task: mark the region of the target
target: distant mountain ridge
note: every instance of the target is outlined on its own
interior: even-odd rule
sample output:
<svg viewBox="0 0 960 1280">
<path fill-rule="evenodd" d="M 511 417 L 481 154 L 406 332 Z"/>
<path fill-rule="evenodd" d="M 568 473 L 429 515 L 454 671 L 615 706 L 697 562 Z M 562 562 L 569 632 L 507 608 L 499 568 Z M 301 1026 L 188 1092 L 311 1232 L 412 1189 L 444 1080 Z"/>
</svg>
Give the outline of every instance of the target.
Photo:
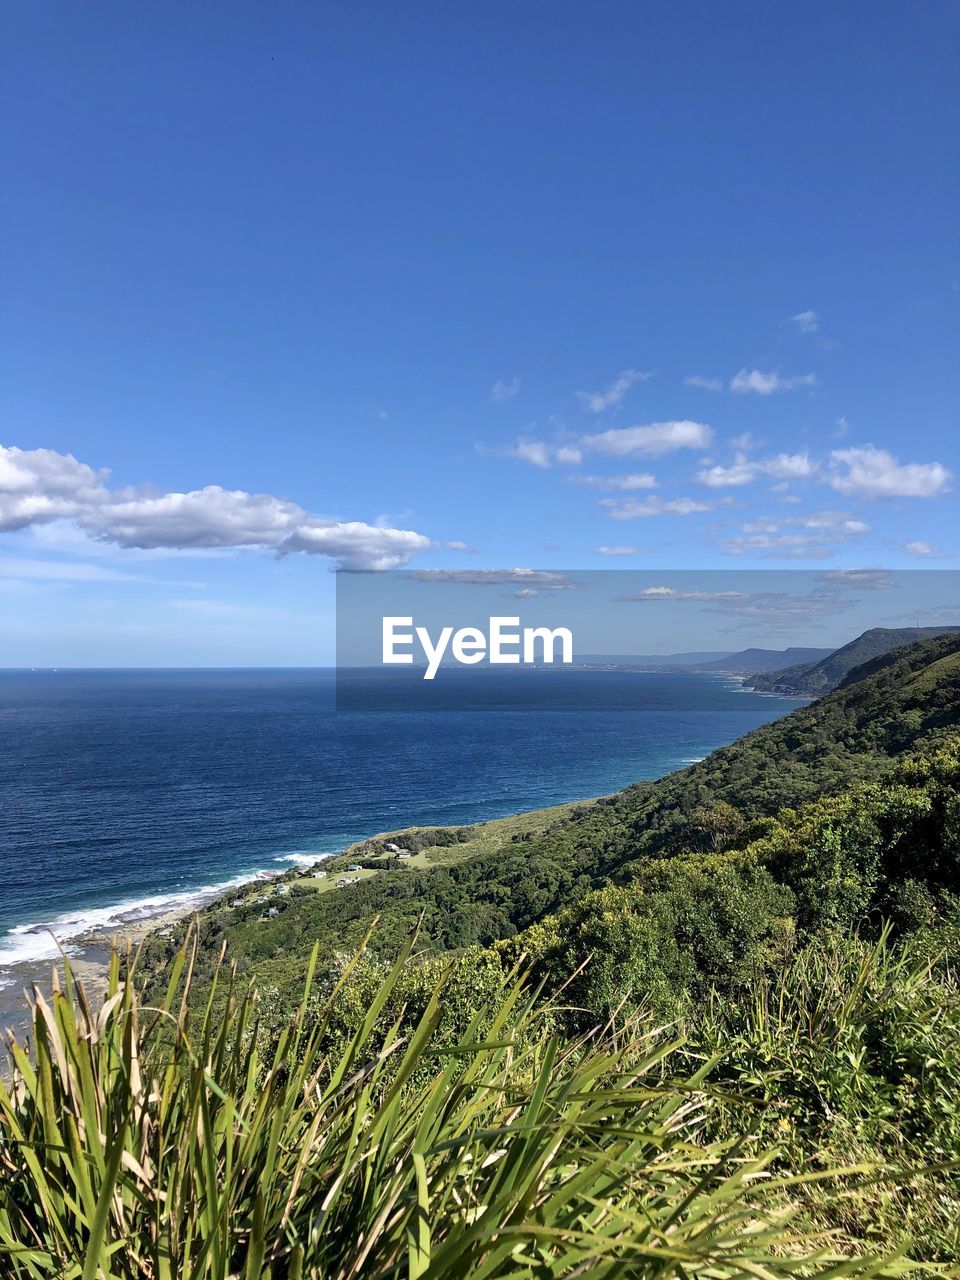
<svg viewBox="0 0 960 1280">
<path fill-rule="evenodd" d="M 827 648 L 791 647 L 784 650 L 750 648 L 740 651 L 696 652 L 656 655 L 581 655 L 576 658 L 579 665 L 612 666 L 637 670 L 706 673 L 728 673 L 742 675 L 774 671 L 817 661 L 830 655 L 834 650 Z"/>
<path fill-rule="evenodd" d="M 699 664 L 692 669 L 703 672 L 727 672 L 750 675 L 762 672 L 776 672 L 797 666 L 816 663 L 830 656 L 835 651 L 829 648 L 789 647 L 784 650 L 750 648 L 712 661 Z"/>
<path fill-rule="evenodd" d="M 757 691 L 789 696 L 818 697 L 836 688 L 857 668 L 900 647 L 917 641 L 960 632 L 960 626 L 921 628 L 871 628 L 849 643 L 817 660 L 801 662 L 786 668 L 756 668 L 748 677 L 748 686 Z"/>
<path fill-rule="evenodd" d="M 675 669 L 679 668 L 688 669 L 696 665 L 732 657 L 731 650 L 722 651 L 694 651 L 669 654 L 575 654 L 575 660 L 578 665 L 603 666 L 620 666 L 641 667 L 653 670 Z"/>
</svg>

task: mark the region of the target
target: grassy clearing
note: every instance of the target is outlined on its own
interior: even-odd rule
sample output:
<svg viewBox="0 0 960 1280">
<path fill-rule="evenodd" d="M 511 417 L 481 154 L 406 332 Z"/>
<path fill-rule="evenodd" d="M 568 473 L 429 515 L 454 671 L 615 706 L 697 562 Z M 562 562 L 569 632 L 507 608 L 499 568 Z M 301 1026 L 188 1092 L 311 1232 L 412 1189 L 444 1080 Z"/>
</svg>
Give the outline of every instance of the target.
<svg viewBox="0 0 960 1280">
<path fill-rule="evenodd" d="M 576 809 L 586 809 L 594 804 L 595 800 L 586 800 L 529 811 L 472 825 L 469 839 L 455 845 L 426 845 L 409 859 L 410 864 L 421 868 L 463 861 L 476 856 L 495 853 L 516 840 L 541 835 L 558 822 L 568 817 Z M 436 830 L 455 831 L 456 827 L 420 827 L 404 828 L 378 834 L 350 846 L 342 856 L 348 860 L 352 857 L 369 856 L 387 843 L 403 844 L 406 838 L 413 838 L 419 845 L 424 833 Z"/>
</svg>

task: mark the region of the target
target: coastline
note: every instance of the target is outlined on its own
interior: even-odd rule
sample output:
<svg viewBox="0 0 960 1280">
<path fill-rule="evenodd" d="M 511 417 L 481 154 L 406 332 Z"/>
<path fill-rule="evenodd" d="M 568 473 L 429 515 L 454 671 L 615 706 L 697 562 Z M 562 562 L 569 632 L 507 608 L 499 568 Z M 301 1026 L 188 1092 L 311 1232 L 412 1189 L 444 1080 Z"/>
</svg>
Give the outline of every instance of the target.
<svg viewBox="0 0 960 1280">
<path fill-rule="evenodd" d="M 202 909 L 204 903 L 194 902 L 131 921 L 120 929 L 94 929 L 70 939 L 64 947 L 74 974 L 93 1003 L 98 1002 L 108 980 L 110 959 L 114 947 L 122 952 L 136 948 L 153 932 L 172 926 Z M 53 970 L 57 971 L 62 982 L 64 960 L 60 957 L 29 959 L 5 966 L 0 972 L 0 1034 L 9 1027 L 21 1034 L 28 1028 L 30 1017 L 24 994 L 36 987 L 47 996 L 51 988 Z"/>
<path fill-rule="evenodd" d="M 428 845 L 409 859 L 408 865 L 421 869 L 462 857 L 480 853 L 511 837 L 515 832 L 540 829 L 570 810 L 595 803 L 596 797 L 528 810 L 481 822 L 467 828 L 448 825 L 399 827 L 373 833 L 334 852 L 298 855 L 295 863 L 276 870 L 264 870 L 234 879 L 213 891 L 184 895 L 185 900 L 150 913 L 141 906 L 126 919 L 115 918 L 122 913 L 115 911 L 110 924 L 79 931 L 62 943 L 72 968 L 91 1001 L 96 1001 L 106 984 L 112 950 L 135 950 L 146 939 L 219 905 L 233 906 L 253 895 L 266 903 L 272 896 L 283 893 L 286 882 L 310 880 L 323 862 L 344 862 L 382 852 L 386 843 L 431 832 L 469 830 L 472 834 L 470 842 L 450 846 Z M 63 973 L 62 957 L 46 955 L 4 965 L 0 971 L 0 1031 L 13 1026 L 21 1035 L 29 1023 L 29 1012 L 23 994 L 34 986 L 48 994 L 54 968 Z M 314 882 L 318 892 L 336 891 L 334 880 Z M 375 873 L 363 870 L 363 878 Z"/>
<path fill-rule="evenodd" d="M 259 887 L 275 893 L 284 881 L 308 877 L 324 861 L 358 854 L 366 846 L 419 828 L 406 827 L 380 831 L 334 850 L 285 855 L 283 867 L 252 869 L 214 884 L 83 910 L 48 922 L 20 926 L 24 955 L 0 961 L 0 1031 L 7 1026 L 23 1027 L 27 1012 L 23 993 L 35 986 L 47 993 L 54 967 L 62 974 L 62 958 L 54 949 L 54 945 L 69 957 L 72 969 L 92 1000 L 96 1000 L 107 980 L 111 950 L 135 950 L 148 936 L 159 933 L 216 905 L 244 897 Z M 592 803 L 593 797 L 548 807 L 516 811 L 504 817 L 488 819 L 474 824 L 478 831 L 492 831 L 505 823 L 536 821 L 538 816 L 556 813 L 559 809 Z M 772 695 L 748 687 L 742 674 L 731 672 L 695 673 L 711 680 L 733 681 L 737 691 L 764 698 Z M 686 758 L 677 768 L 689 767 L 704 756 Z M 41 954 L 29 954 L 42 936 Z M 438 823 L 436 829 L 453 830 L 449 824 Z"/>
<path fill-rule="evenodd" d="M 52 940 L 46 954 L 10 961 L 0 966 L 0 1033 L 8 1026 L 24 1027 L 26 1012 L 24 994 L 34 986 L 46 994 L 50 989 L 53 970 L 57 969 L 62 981 L 64 953 L 68 957 L 73 971 L 91 999 L 98 998 L 107 981 L 111 951 L 135 950 L 150 935 L 171 927 L 225 898 L 248 893 L 257 885 L 274 885 L 309 870 L 327 858 L 338 856 L 343 852 L 305 856 L 295 867 L 251 872 L 209 888 L 171 894 L 159 900 L 155 910 L 143 902 L 90 911 L 90 915 L 103 914 L 108 920 L 59 938 L 47 925 L 30 927 L 29 934 L 45 934 Z M 60 954 L 51 953 L 55 944 Z"/>
</svg>

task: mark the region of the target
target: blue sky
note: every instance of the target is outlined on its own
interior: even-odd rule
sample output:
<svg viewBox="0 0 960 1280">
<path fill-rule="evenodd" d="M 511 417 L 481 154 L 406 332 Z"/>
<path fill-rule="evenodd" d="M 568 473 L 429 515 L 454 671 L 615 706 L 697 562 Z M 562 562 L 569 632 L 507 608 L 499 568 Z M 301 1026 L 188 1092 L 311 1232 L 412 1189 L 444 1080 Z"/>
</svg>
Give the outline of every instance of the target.
<svg viewBox="0 0 960 1280">
<path fill-rule="evenodd" d="M 0 364 L 0 666 L 311 663 L 333 658 L 333 567 L 740 568 L 954 567 L 959 346 L 957 6 L 950 0 L 829 4 L 369 4 L 37 5 L 18 0 L 4 7 Z"/>
</svg>

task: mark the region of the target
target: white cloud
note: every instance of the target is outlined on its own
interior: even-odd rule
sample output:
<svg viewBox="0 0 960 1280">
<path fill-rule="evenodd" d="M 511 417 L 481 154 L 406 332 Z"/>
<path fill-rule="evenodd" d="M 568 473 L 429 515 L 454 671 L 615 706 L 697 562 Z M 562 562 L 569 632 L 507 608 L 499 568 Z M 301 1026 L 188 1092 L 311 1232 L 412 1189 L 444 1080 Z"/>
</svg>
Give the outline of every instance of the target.
<svg viewBox="0 0 960 1280">
<path fill-rule="evenodd" d="M 790 558 L 824 558 L 834 553 L 838 547 L 870 531 L 869 525 L 845 512 L 824 511 L 780 520 L 764 516 L 741 524 L 741 533 L 724 541 L 724 550 L 731 555 L 742 555 L 752 553 L 784 556 Z"/>
<path fill-rule="evenodd" d="M 494 402 L 501 403 L 507 402 L 517 395 L 521 386 L 521 378 L 514 377 L 508 381 L 500 380 L 494 383 L 490 391 L 490 397 Z"/>
<path fill-rule="evenodd" d="M 793 517 L 787 522 L 813 530 L 820 530 L 853 535 L 869 532 L 870 526 L 865 522 L 843 512 L 826 511 L 806 516 Z"/>
<path fill-rule="evenodd" d="M 645 588 L 637 593 L 615 597 L 617 600 L 625 602 L 711 602 L 749 599 L 745 593 L 733 591 L 717 592 L 680 590 L 665 586 Z"/>
<path fill-rule="evenodd" d="M 525 589 L 528 595 L 544 591 L 580 589 L 583 585 L 572 580 L 562 573 L 524 568 L 499 570 L 435 569 L 410 570 L 409 576 L 416 581 L 474 586 L 515 586 Z"/>
<path fill-rule="evenodd" d="M 634 595 L 617 597 L 622 600 L 646 603 L 669 602 L 688 603 L 705 606 L 705 611 L 723 615 L 745 628 L 755 629 L 758 623 L 766 628 L 796 634 L 797 626 L 811 626 L 851 608 L 857 601 L 839 589 L 837 584 L 820 580 L 810 591 L 796 594 L 786 591 L 744 592 L 734 590 L 720 591 L 678 589 L 666 586 L 649 588 Z"/>
<path fill-rule="evenodd" d="M 647 380 L 654 375 L 649 372 L 644 372 L 633 369 L 628 369 L 621 372 L 610 386 L 602 391 L 593 393 L 580 391 L 576 393 L 581 402 L 589 412 L 598 413 L 620 404 L 626 394 L 635 383 Z"/>
<path fill-rule="evenodd" d="M 192 492 L 159 494 L 142 489 L 108 489 L 108 471 L 96 471 L 72 457 L 49 450 L 24 451 L 0 446 L 0 531 L 12 531 L 68 518 L 89 538 L 126 549 L 266 549 L 282 555 L 298 552 L 326 555 L 337 569 L 365 570 L 397 567 L 409 562 L 410 556 L 433 545 L 431 540 L 418 532 L 356 522 L 341 522 L 311 515 L 296 503 L 266 494 L 254 494 L 213 485 Z"/>
<path fill-rule="evenodd" d="M 528 440 L 518 440 L 514 446 L 509 447 L 503 451 L 504 456 L 514 457 L 542 469 L 546 469 L 551 466 L 554 455 L 553 447 L 545 442 Z"/>
<path fill-rule="evenodd" d="M 554 442 L 520 437 L 512 445 L 489 446 L 479 441 L 474 447 L 481 456 L 493 456 L 517 459 L 542 469 L 548 469 L 555 465 L 578 465 L 585 452 L 593 452 L 614 457 L 625 457 L 632 455 L 660 456 L 681 449 L 702 449 L 708 447 L 714 437 L 713 429 L 705 424 L 684 420 L 654 423 L 588 434 L 575 438 L 562 438 Z"/>
<path fill-rule="evenodd" d="M 631 545 L 625 545 L 621 544 L 610 546 L 599 546 L 594 549 L 596 553 L 610 557 L 623 557 L 641 554 L 647 554 L 647 548 Z"/>
<path fill-rule="evenodd" d="M 835 450 L 830 455 L 831 474 L 828 483 L 840 493 L 868 498 L 927 498 L 936 496 L 950 490 L 952 478 L 951 472 L 939 462 L 902 464 L 886 450 L 867 445 L 863 447 Z"/>
<path fill-rule="evenodd" d="M 550 469 L 554 464 L 565 465 L 577 465 L 582 459 L 582 452 L 575 442 L 556 443 L 520 437 L 513 445 L 492 447 L 479 443 L 474 447 L 481 456 L 489 455 L 519 460 L 541 469 Z"/>
<path fill-rule="evenodd" d="M 765 372 L 755 369 L 750 370 L 743 368 L 731 379 L 730 390 L 736 393 L 753 393 L 761 395 L 768 395 L 779 392 L 792 390 L 802 387 L 816 385 L 816 376 L 812 373 L 783 378 L 777 370 Z"/>
<path fill-rule="evenodd" d="M 107 499 L 106 481 L 110 473 L 105 470 L 96 471 L 72 456 L 45 449 L 28 451 L 0 445 L 0 532 L 7 532 L 66 517 L 74 517 L 92 505 Z"/>
<path fill-rule="evenodd" d="M 607 491 L 633 491 L 657 488 L 657 482 L 655 476 L 650 473 L 634 473 L 626 475 L 607 477 L 592 475 L 576 475 L 569 477 L 569 481 Z"/>
<path fill-rule="evenodd" d="M 430 539 L 414 531 L 375 526 L 360 522 L 345 522 L 323 523 L 312 521 L 301 526 L 282 542 L 277 549 L 280 556 L 299 552 L 328 556 L 338 569 L 349 571 L 376 571 L 401 567 L 408 564 L 413 555 L 434 545 Z"/>
<path fill-rule="evenodd" d="M 609 518 L 619 520 L 628 520 L 661 516 L 686 516 L 711 510 L 711 506 L 692 499 L 664 499 L 657 496 L 653 496 L 640 500 L 603 499 L 599 505 L 605 508 Z"/>
<path fill-rule="evenodd" d="M 741 452 L 745 452 L 757 447 L 759 441 L 748 431 L 736 436 L 730 438 L 729 443 L 731 447 Z"/>
<path fill-rule="evenodd" d="M 583 436 L 579 442 L 583 450 L 619 457 L 635 454 L 650 456 L 658 456 L 681 449 L 703 449 L 709 447 L 714 437 L 713 429 L 708 425 L 688 420 L 678 420 L 609 430 Z"/>
<path fill-rule="evenodd" d="M 819 331 L 819 317 L 815 310 L 809 309 L 788 318 L 783 324 L 791 327 L 801 334 L 812 334 Z"/>
<path fill-rule="evenodd" d="M 80 527 L 92 537 L 130 548 L 181 547 L 276 547 L 310 517 L 295 503 L 262 494 L 252 494 L 211 485 L 197 491 L 151 495 L 119 490 L 110 501 L 97 503 L 78 517 Z"/>
<path fill-rule="evenodd" d="M 685 385 L 696 388 L 712 391 L 721 391 L 723 387 L 723 381 L 719 378 L 711 377 L 700 375 L 690 375 L 684 378 Z"/>
<path fill-rule="evenodd" d="M 555 456 L 558 463 L 569 465 L 576 465 L 580 463 L 582 459 L 582 454 L 580 449 L 573 445 L 561 445 L 556 447 Z"/>
<path fill-rule="evenodd" d="M 919 540 L 913 540 L 905 543 L 903 547 L 904 552 L 912 557 L 921 558 L 936 556 L 941 554 L 941 549 L 935 545 L 925 541 Z"/>
<path fill-rule="evenodd" d="M 790 454 L 782 453 L 766 460 L 752 459 L 740 452 L 730 466 L 717 465 L 701 469 L 697 477 L 700 483 L 713 488 L 736 487 L 751 483 L 762 477 L 766 477 L 781 481 L 810 478 L 817 470 L 819 465 L 805 453 Z"/>
<path fill-rule="evenodd" d="M 755 482 L 758 476 L 758 465 L 740 453 L 731 466 L 718 465 L 701 469 L 697 475 L 698 482 L 708 487 L 714 488 L 737 487 Z"/>
<path fill-rule="evenodd" d="M 765 461 L 760 464 L 765 475 L 776 480 L 790 480 L 805 479 L 813 476 L 818 469 L 818 464 L 811 459 L 807 453 L 800 453 L 792 454 L 782 453 Z"/>
<path fill-rule="evenodd" d="M 848 569 L 825 571 L 818 575 L 819 581 L 833 587 L 847 588 L 855 590 L 888 590 L 895 589 L 896 585 L 889 570 L 864 568 L 865 569 Z"/>
</svg>

